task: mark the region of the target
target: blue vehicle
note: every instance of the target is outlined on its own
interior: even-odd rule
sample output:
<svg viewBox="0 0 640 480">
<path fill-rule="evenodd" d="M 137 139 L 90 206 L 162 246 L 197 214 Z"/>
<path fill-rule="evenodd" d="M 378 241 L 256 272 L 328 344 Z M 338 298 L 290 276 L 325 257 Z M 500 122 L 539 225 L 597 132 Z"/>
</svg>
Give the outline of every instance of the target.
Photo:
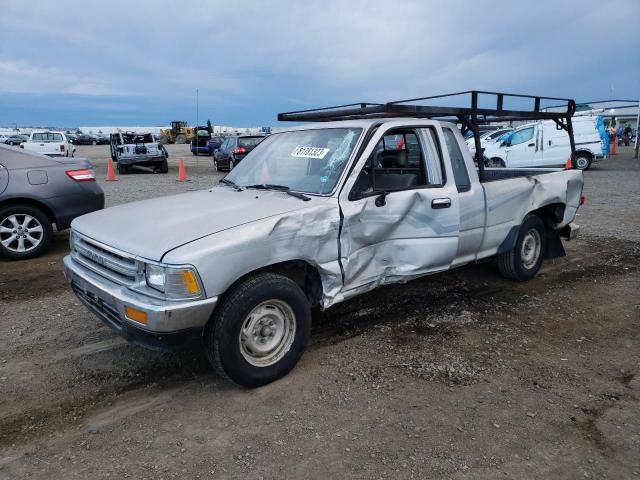
<svg viewBox="0 0 640 480">
<path fill-rule="evenodd" d="M 206 126 L 196 126 L 194 129 L 196 133 L 195 137 L 190 143 L 190 149 L 193 155 L 197 155 L 201 154 L 208 155 L 213 155 L 213 150 L 209 146 L 209 142 L 212 137 L 208 127 Z"/>
</svg>

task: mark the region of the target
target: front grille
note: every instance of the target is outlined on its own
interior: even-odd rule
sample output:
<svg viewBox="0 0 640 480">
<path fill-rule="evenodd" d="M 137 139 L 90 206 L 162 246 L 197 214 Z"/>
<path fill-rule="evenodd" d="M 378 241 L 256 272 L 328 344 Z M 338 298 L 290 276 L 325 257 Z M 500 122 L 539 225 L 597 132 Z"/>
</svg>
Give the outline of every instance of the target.
<svg viewBox="0 0 640 480">
<path fill-rule="evenodd" d="M 72 255 L 74 259 L 87 268 L 118 283 L 126 285 L 131 285 L 135 283 L 140 276 L 141 268 L 138 261 L 133 257 L 128 255 L 103 246 L 96 242 L 76 234 Z"/>
<path fill-rule="evenodd" d="M 83 289 L 78 285 L 72 281 L 71 285 L 74 293 L 90 307 L 96 311 L 102 318 L 111 323 L 114 328 L 118 329 L 122 329 L 122 321 L 115 307 L 105 302 L 96 295 Z"/>
</svg>

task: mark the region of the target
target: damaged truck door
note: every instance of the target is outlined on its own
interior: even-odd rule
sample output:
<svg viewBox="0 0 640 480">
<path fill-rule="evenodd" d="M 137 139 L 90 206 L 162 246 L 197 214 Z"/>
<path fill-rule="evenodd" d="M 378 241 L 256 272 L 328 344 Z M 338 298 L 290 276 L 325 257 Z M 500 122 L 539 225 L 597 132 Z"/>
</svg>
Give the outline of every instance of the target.
<svg viewBox="0 0 640 480">
<path fill-rule="evenodd" d="M 343 294 L 346 299 L 362 289 L 370 289 L 381 284 L 407 280 L 424 274 L 448 269 L 458 250 L 459 220 L 458 196 L 449 164 L 442 161 L 435 122 L 405 122 L 390 122 L 379 129 L 371 140 L 342 191 L 340 203 L 344 218 L 344 224 L 340 238 L 344 276 Z"/>
</svg>

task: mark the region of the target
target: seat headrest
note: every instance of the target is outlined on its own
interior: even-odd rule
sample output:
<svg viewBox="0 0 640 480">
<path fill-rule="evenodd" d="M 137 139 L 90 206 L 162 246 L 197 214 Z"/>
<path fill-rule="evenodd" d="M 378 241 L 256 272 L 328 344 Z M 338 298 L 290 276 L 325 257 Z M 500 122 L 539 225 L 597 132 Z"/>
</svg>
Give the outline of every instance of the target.
<svg viewBox="0 0 640 480">
<path fill-rule="evenodd" d="M 381 166 L 384 168 L 402 168 L 407 167 L 408 163 L 408 149 L 402 149 L 400 150 L 393 150 L 383 151 L 381 155 Z"/>
</svg>

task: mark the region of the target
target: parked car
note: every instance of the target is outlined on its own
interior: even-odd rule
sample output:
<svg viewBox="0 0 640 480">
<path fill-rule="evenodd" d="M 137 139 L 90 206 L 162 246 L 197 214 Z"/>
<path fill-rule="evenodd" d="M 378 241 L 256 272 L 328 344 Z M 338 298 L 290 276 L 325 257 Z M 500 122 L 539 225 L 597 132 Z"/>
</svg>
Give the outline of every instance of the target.
<svg viewBox="0 0 640 480">
<path fill-rule="evenodd" d="M 71 221 L 78 216 L 104 208 L 104 193 L 95 181 L 95 174 L 89 161 L 84 159 L 51 158 L 19 149 L 15 149 L 0 145 L 0 257 L 12 260 L 17 260 L 33 258 L 44 252 L 51 241 L 53 230 L 61 231 L 69 228 Z"/>
<path fill-rule="evenodd" d="M 97 145 L 108 144 L 109 140 L 105 137 L 96 135 L 88 134 L 81 134 L 76 136 L 75 145 Z"/>
<path fill-rule="evenodd" d="M 570 157 L 571 153 L 568 134 L 563 130 L 558 128 L 555 122 L 551 120 L 545 120 L 519 127 L 511 133 L 502 142 L 487 145 L 484 152 L 486 166 L 516 168 L 564 166 Z M 573 120 L 574 140 L 576 144 L 576 152 L 575 167 L 581 170 L 588 170 L 595 160 L 602 158 L 602 145 L 600 136 L 595 126 L 596 116 L 576 116 Z"/>
<path fill-rule="evenodd" d="M 197 341 L 221 376 L 243 386 L 256 387 L 283 377 L 296 365 L 306 347 L 310 332 L 312 306 L 326 308 L 385 284 L 402 282 L 497 255 L 500 271 L 507 277 L 521 282 L 535 277 L 544 259 L 564 255 L 560 234 L 572 238 L 578 229 L 572 223 L 581 202 L 583 172 L 576 170 L 487 170 L 481 180 L 459 129 L 452 123 L 424 118 L 381 118 L 377 117 L 312 123 L 275 133 L 257 145 L 217 186 L 204 190 L 121 205 L 76 219 L 72 224 L 71 253 L 64 260 L 65 276 L 79 299 L 111 328 L 130 341 L 155 349 L 173 349 Z M 311 116 L 308 111 L 284 119 L 294 121 Z M 355 107 L 344 109 L 344 118 L 353 118 Z M 242 138 L 233 137 L 227 148 L 235 148 Z M 322 109 L 315 118 L 322 120 L 328 109 Z M 389 104 L 363 108 L 388 108 Z"/>
<path fill-rule="evenodd" d="M 208 148 L 212 156 L 215 151 L 221 147 L 225 140 L 225 137 L 219 136 L 213 136 L 208 142 Z"/>
<path fill-rule="evenodd" d="M 0 143 L 5 144 L 5 143 L 8 139 L 10 135 L 6 134 L 0 134 Z"/>
<path fill-rule="evenodd" d="M 68 138 L 69 143 L 74 144 L 74 145 L 77 144 L 77 135 L 75 134 L 66 134 L 67 140 Z"/>
<path fill-rule="evenodd" d="M 24 142 L 28 140 L 29 136 L 21 134 L 16 134 L 8 137 L 4 142 L 5 144 L 10 145 L 15 145 L 13 146 L 19 145 Z"/>
<path fill-rule="evenodd" d="M 142 167 L 137 170 L 146 170 L 155 173 L 168 173 L 168 154 L 163 144 L 155 141 L 151 133 L 119 132 L 110 135 L 110 147 L 112 160 L 117 163 L 117 169 L 120 174 L 128 174 L 133 168 Z"/>
<path fill-rule="evenodd" d="M 262 135 L 241 135 L 228 137 L 214 153 L 213 166 L 215 171 L 230 171 L 250 152 L 266 137 Z"/>
<path fill-rule="evenodd" d="M 504 136 L 504 135 L 513 131 L 513 128 L 499 128 L 499 129 L 487 131 L 483 132 L 480 137 L 481 148 L 486 149 L 487 146 L 494 143 Z M 466 140 L 467 145 L 472 155 L 475 155 L 476 148 L 475 147 L 475 142 L 473 137 Z"/>
<path fill-rule="evenodd" d="M 50 156 L 59 156 L 74 157 L 75 148 L 68 140 L 64 132 L 56 131 L 33 131 L 25 142 L 21 143 L 20 147 L 29 151 Z"/>
<path fill-rule="evenodd" d="M 209 148 L 209 140 L 212 138 L 207 126 L 195 126 L 194 129 L 196 133 L 194 137 L 190 142 L 190 150 L 193 155 L 197 155 L 202 154 L 209 155 L 213 153 Z"/>
</svg>

